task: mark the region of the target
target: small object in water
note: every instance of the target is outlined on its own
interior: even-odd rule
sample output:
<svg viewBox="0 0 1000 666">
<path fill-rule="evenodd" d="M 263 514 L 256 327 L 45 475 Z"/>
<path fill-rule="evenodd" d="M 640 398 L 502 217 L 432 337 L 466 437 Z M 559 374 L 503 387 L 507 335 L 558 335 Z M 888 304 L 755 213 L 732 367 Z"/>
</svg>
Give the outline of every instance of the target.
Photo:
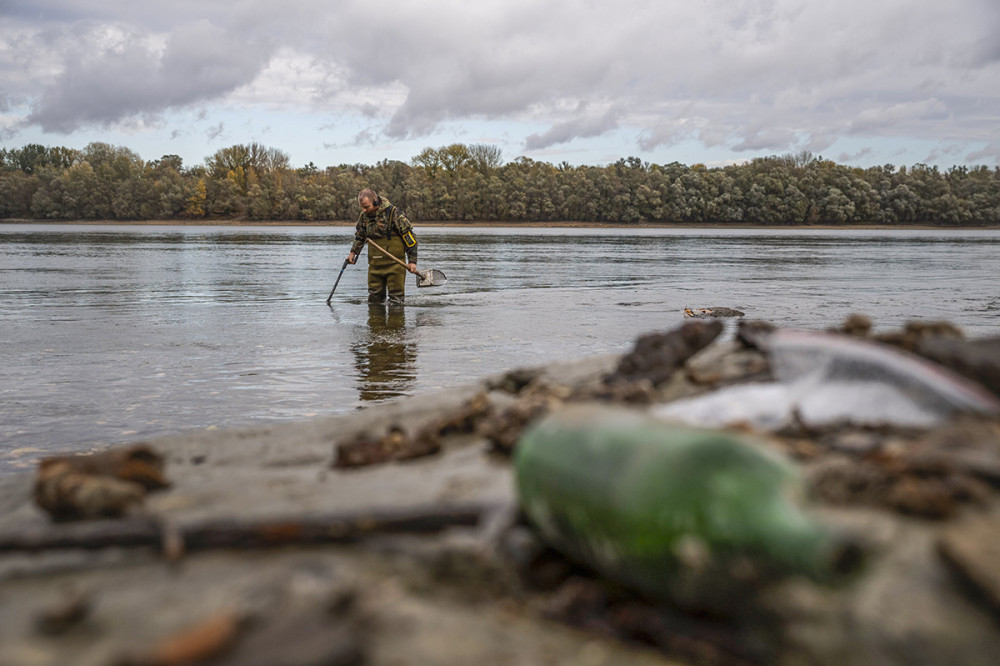
<svg viewBox="0 0 1000 666">
<path fill-rule="evenodd" d="M 796 498 L 804 494 L 801 477 L 789 463 L 753 440 L 726 432 L 666 424 L 633 410 L 580 405 L 557 411 L 527 431 L 515 451 L 516 480 L 521 508 L 551 545 L 613 579 L 651 596 L 665 597 L 687 607 L 731 611 L 740 596 L 735 589 L 751 590 L 758 583 L 798 573 L 831 582 L 860 563 L 860 550 L 809 516 Z"/>
<path fill-rule="evenodd" d="M 724 307 L 712 307 L 708 308 L 696 308 L 698 309 L 684 308 L 684 318 L 714 318 L 741 317 L 746 316 L 744 312 L 732 308 Z"/>
</svg>

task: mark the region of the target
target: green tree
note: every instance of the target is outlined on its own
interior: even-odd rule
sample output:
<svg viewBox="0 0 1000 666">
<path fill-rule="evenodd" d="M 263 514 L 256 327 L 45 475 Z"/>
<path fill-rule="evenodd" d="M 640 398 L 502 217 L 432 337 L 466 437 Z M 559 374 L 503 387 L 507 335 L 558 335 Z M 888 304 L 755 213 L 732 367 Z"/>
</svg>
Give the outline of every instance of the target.
<svg viewBox="0 0 1000 666">
<path fill-rule="evenodd" d="M 503 163 L 502 156 L 502 151 L 498 146 L 486 144 L 474 144 L 467 148 L 470 166 L 475 170 L 484 176 L 488 177 L 494 173 Z"/>
</svg>

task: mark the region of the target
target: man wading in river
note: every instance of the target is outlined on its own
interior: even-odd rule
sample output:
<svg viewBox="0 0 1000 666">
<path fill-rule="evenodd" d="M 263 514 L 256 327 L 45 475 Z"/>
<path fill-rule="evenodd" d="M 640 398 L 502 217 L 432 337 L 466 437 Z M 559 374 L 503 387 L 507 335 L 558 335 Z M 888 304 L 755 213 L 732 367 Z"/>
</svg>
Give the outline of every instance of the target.
<svg viewBox="0 0 1000 666">
<path fill-rule="evenodd" d="M 347 258 L 348 263 L 354 265 L 368 238 L 402 261 L 405 255 L 407 265 L 406 269 L 375 248 L 369 248 L 368 293 L 368 303 L 383 303 L 387 297 L 390 303 L 402 303 L 404 299 L 405 272 L 417 273 L 417 242 L 412 229 L 412 225 L 403 212 L 384 198 L 378 196 L 372 189 L 364 189 L 357 195 L 361 210 L 356 227 L 355 241 Z"/>
</svg>

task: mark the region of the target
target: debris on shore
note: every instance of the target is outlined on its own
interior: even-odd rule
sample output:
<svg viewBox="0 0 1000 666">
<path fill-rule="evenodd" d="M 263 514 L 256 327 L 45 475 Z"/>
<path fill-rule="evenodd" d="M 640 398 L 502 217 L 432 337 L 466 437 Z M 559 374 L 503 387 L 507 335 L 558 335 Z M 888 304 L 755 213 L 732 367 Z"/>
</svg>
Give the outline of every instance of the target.
<svg viewBox="0 0 1000 666">
<path fill-rule="evenodd" d="M 39 507 L 48 512 L 57 520 L 121 516 L 134 506 L 142 503 L 148 491 L 163 489 L 170 486 L 163 473 L 164 462 L 161 455 L 147 446 L 137 445 L 117 448 L 90 456 L 57 456 L 43 459 L 40 463 L 35 489 L 35 500 Z"/>
<path fill-rule="evenodd" d="M 828 331 L 792 331 L 741 318 L 731 339 L 717 317 L 743 317 L 710 307 L 676 329 L 641 336 L 630 352 L 507 372 L 474 385 L 309 422 L 163 438 L 88 456 L 62 456 L 42 462 L 36 475 L 0 479 L 0 664 L 458 664 L 479 663 L 694 664 L 993 663 L 1000 650 L 1000 582 L 995 574 L 1000 523 L 1000 339 L 968 340 L 948 322 L 913 322 L 897 332 L 874 334 L 871 319 L 857 314 Z"/>
</svg>

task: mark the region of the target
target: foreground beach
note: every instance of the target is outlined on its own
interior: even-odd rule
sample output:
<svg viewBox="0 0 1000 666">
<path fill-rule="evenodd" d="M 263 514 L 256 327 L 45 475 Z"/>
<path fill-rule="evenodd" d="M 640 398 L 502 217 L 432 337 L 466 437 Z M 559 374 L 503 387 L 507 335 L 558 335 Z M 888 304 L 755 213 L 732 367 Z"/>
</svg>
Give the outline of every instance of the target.
<svg viewBox="0 0 1000 666">
<path fill-rule="evenodd" d="M 756 433 L 773 453 L 791 461 L 810 483 L 812 508 L 823 521 L 857 540 L 866 557 L 863 569 L 847 584 L 827 587 L 794 576 L 757 585 L 745 571 L 730 604 L 708 616 L 622 586 L 564 559 L 520 517 L 510 455 L 524 429 L 546 415 L 579 404 L 650 413 L 730 389 L 774 382 L 773 346 L 754 343 L 769 336 L 768 326 L 744 325 L 735 339 L 715 338 L 722 327 L 701 319 L 637 344 L 632 352 L 507 372 L 459 389 L 418 395 L 337 417 L 260 428 L 203 432 L 154 440 L 113 450 L 95 467 L 50 467 L 50 478 L 29 473 L 0 480 L 0 664 L 394 664 L 499 664 L 992 663 L 1000 646 L 996 615 L 1000 593 L 995 580 L 1000 434 L 996 413 L 948 414 L 931 423 L 896 422 L 892 410 L 878 427 L 842 418 L 815 424 L 794 415 L 779 428 Z M 877 349 L 912 349 L 997 390 L 996 342 L 966 341 L 938 323 L 899 331 L 865 343 Z M 136 497 L 106 479 L 127 465 L 147 462 L 165 486 Z M 91 513 L 121 508 L 123 517 L 53 522 L 32 495 L 66 491 L 59 499 L 62 512 Z M 863 318 L 845 322 L 835 340 L 869 338 Z"/>
</svg>

